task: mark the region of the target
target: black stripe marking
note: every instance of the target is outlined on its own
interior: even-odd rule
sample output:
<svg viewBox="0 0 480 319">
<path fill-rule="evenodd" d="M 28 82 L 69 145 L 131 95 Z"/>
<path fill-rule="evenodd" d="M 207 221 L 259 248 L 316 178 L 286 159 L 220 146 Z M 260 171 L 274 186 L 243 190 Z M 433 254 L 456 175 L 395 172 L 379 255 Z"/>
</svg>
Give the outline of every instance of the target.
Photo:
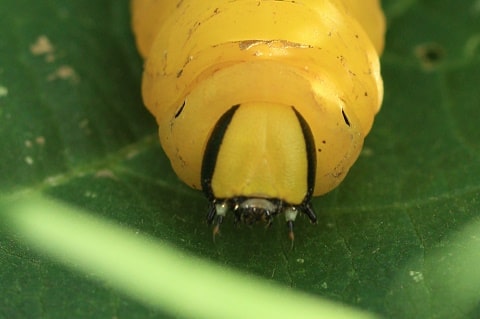
<svg viewBox="0 0 480 319">
<path fill-rule="evenodd" d="M 215 169 L 219 151 L 225 134 L 232 119 L 235 113 L 240 106 L 239 104 L 233 106 L 226 112 L 222 115 L 216 124 L 208 140 L 202 161 L 201 176 L 202 190 L 210 201 L 216 200 L 211 187 L 211 183 Z"/>
<path fill-rule="evenodd" d="M 307 175 L 307 193 L 305 197 L 303 202 L 304 204 L 309 202 L 313 193 L 315 187 L 316 173 L 316 151 L 314 139 L 313 135 L 309 126 L 305 119 L 302 116 L 295 108 L 293 105 L 292 108 L 296 115 L 302 129 L 305 141 L 307 157 L 308 168 Z"/>
</svg>

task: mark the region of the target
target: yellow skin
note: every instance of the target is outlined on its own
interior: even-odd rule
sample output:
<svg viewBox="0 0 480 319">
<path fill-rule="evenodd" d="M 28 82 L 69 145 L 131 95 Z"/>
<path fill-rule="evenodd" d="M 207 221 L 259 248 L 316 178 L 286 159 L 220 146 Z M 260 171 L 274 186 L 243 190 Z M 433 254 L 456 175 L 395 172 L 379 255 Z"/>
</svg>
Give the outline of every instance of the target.
<svg viewBox="0 0 480 319">
<path fill-rule="evenodd" d="M 218 155 L 218 159 L 229 159 L 217 161 L 212 181 L 212 187 L 216 196 L 223 198 L 230 198 L 240 195 L 248 197 L 280 198 L 290 203 L 302 203 L 307 187 L 307 163 L 305 143 L 301 128 L 291 107 L 287 105 L 260 103 L 243 104 L 236 113 L 225 135 Z M 241 183 L 235 182 L 235 178 L 240 179 Z M 285 126 L 281 123 L 291 123 Z"/>
<path fill-rule="evenodd" d="M 307 176 L 306 141 L 292 107 L 306 120 L 314 138 L 316 162 L 313 195 L 321 195 L 335 188 L 342 180 L 359 155 L 365 137 L 370 130 L 383 98 L 383 88 L 378 57 L 383 49 L 385 22 L 378 0 L 299 0 L 293 1 L 253 0 L 132 0 L 133 26 L 139 50 L 146 62 L 142 87 L 144 102 L 158 122 L 161 143 L 177 175 L 193 188 L 202 189 L 202 162 L 206 146 L 218 119 L 234 105 L 241 104 L 222 140 L 211 184 L 214 198 L 228 198 L 237 196 L 275 198 L 290 204 L 300 204 L 308 194 Z"/>
</svg>

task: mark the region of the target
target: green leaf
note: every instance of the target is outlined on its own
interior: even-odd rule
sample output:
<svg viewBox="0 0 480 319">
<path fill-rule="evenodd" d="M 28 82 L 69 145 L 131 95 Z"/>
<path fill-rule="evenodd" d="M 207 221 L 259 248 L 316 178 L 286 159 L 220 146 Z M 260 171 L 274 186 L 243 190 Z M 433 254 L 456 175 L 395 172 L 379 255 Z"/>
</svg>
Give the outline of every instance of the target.
<svg viewBox="0 0 480 319">
<path fill-rule="evenodd" d="M 40 250 L 56 258 L 72 268 L 103 280 L 109 285 L 149 306 L 167 310 L 182 317 L 195 318 L 252 318 L 256 317 L 291 318 L 301 313 L 303 318 L 344 318 L 373 319 L 374 316 L 351 310 L 344 306 L 302 294 L 255 277 L 237 273 L 195 257 L 188 256 L 166 244 L 155 243 L 153 239 L 90 216 L 80 210 L 41 198 L 32 197 L 5 209 L 8 213 L 3 216 L 15 231 L 25 235 L 24 240 Z M 238 311 L 233 305 L 243 310 Z"/>
<path fill-rule="evenodd" d="M 0 229 L 0 318 L 152 318 L 185 316 L 179 311 L 155 306 L 118 287 L 94 268 L 87 271 L 64 258 L 40 245 L 41 238 L 29 241 L 34 232 L 11 226 L 22 210 L 14 203 L 35 201 L 38 193 L 88 211 L 93 219 L 108 220 L 108 225 L 119 225 L 143 238 L 173 247 L 191 267 L 193 275 L 200 264 L 229 272 L 233 269 L 293 290 L 339 302 L 389 318 L 476 318 L 480 316 L 479 249 L 478 244 L 480 205 L 480 131 L 477 123 L 480 116 L 480 8 L 478 0 L 383 0 L 388 22 L 386 49 L 382 59 L 385 88 L 385 100 L 360 158 L 339 188 L 313 202 L 320 223 L 312 227 L 304 217 L 296 223 L 296 243 L 292 251 L 283 223 L 279 219 L 270 229 L 235 227 L 227 220 L 219 237 L 213 243 L 211 229 L 203 223 L 208 204 L 201 193 L 190 189 L 177 179 L 158 143 L 156 123 L 142 105 L 140 94 L 142 63 L 137 54 L 130 28 L 128 3 L 115 1 L 49 1 L 1 0 L 0 79 L 0 197 L 2 222 Z M 40 202 L 37 215 L 29 209 L 39 229 L 51 225 L 77 234 L 75 227 L 39 219 L 44 208 Z M 86 234 L 84 244 L 102 237 L 108 228 L 91 228 L 91 239 Z M 137 255 L 120 242 L 110 246 L 125 254 L 126 259 Z M 178 275 L 175 267 L 158 262 L 159 271 L 171 268 L 172 276 Z M 64 209 L 52 208 L 52 212 L 64 217 Z M 215 310 L 215 294 L 206 305 Z M 234 303 L 230 306 L 240 314 L 243 308 Z M 219 293 L 236 295 L 236 288 Z M 184 299 L 185 308 L 190 307 L 194 301 Z M 223 285 L 212 280 L 210 288 Z"/>
</svg>

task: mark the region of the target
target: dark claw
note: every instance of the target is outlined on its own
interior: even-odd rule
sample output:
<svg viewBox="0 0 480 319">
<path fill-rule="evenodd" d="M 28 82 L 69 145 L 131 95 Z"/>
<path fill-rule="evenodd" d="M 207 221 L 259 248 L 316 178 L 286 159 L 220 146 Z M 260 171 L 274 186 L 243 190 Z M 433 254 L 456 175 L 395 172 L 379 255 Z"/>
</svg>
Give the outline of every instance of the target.
<svg viewBox="0 0 480 319">
<path fill-rule="evenodd" d="M 316 224 L 317 222 L 317 218 L 315 213 L 311 205 L 311 203 L 308 203 L 304 205 L 304 207 L 303 212 L 307 215 L 311 222 L 311 223 Z"/>
<path fill-rule="evenodd" d="M 237 226 L 241 221 L 241 216 L 239 212 L 237 211 L 239 210 L 234 210 L 234 225 Z"/>
<path fill-rule="evenodd" d="M 216 210 L 215 204 L 212 203 L 207 215 L 206 218 L 208 224 L 211 225 L 213 221 L 214 220 L 217 213 Z"/>
<path fill-rule="evenodd" d="M 292 220 L 288 220 L 290 221 L 287 221 L 287 225 L 289 234 L 288 234 L 290 239 L 292 243 L 293 246 L 294 238 L 294 222 Z"/>
<path fill-rule="evenodd" d="M 216 218 L 215 222 L 215 226 L 213 228 L 213 239 L 214 243 L 215 241 L 216 236 L 220 233 L 220 225 L 222 224 L 224 216 L 220 215 L 217 215 Z"/>
</svg>

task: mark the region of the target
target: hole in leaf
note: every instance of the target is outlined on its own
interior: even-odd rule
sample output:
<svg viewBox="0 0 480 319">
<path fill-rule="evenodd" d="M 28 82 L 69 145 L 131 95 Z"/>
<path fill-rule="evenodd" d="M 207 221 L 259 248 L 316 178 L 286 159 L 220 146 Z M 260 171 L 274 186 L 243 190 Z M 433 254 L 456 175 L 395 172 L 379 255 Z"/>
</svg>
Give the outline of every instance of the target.
<svg viewBox="0 0 480 319">
<path fill-rule="evenodd" d="M 444 48 L 440 45 L 436 43 L 427 43 L 419 45 L 415 48 L 415 55 L 420 61 L 423 67 L 428 70 L 434 69 L 438 64 L 440 64 L 445 57 L 445 52 Z"/>
</svg>

